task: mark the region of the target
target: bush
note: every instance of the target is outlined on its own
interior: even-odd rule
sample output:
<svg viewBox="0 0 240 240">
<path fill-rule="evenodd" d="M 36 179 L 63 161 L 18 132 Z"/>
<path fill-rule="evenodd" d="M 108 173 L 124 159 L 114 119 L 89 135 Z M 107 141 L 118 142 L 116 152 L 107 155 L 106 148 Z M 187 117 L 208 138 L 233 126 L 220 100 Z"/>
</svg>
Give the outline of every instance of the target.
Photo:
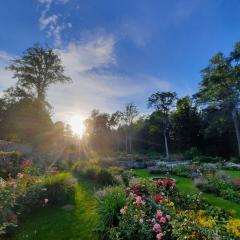
<svg viewBox="0 0 240 240">
<path fill-rule="evenodd" d="M 223 158 L 219 157 L 214 157 L 201 155 L 199 156 L 195 156 L 193 159 L 194 162 L 211 163 L 215 163 L 222 162 L 223 160 Z"/>
<path fill-rule="evenodd" d="M 84 169 L 83 175 L 87 178 L 89 178 L 91 180 L 97 180 L 97 177 L 100 171 L 100 170 L 99 166 L 95 165 L 88 165 L 90 166 L 86 166 Z"/>
<path fill-rule="evenodd" d="M 0 152 L 0 177 L 6 178 L 7 177 L 10 175 L 13 177 L 15 177 L 20 170 L 20 161 L 23 155 L 21 153 L 17 152 Z"/>
<path fill-rule="evenodd" d="M 125 186 L 128 186 L 130 181 L 133 176 L 133 175 L 132 171 L 126 171 L 128 170 L 124 171 L 123 171 L 122 175 L 121 173 L 122 180 Z"/>
<path fill-rule="evenodd" d="M 184 153 L 184 157 L 189 160 L 195 159 L 193 158 L 196 157 L 200 155 L 198 149 L 195 147 L 193 147 L 191 148 Z"/>
<path fill-rule="evenodd" d="M 48 197 L 49 203 L 50 204 L 63 204 L 67 202 L 72 202 L 74 198 L 76 180 L 68 173 L 59 173 L 59 174 L 47 176 L 43 184 L 44 188 L 46 188 L 46 196 Z"/>
<path fill-rule="evenodd" d="M 98 182 L 103 185 L 113 185 L 115 182 L 115 180 L 113 176 L 109 171 L 105 169 L 101 169 L 98 174 L 97 177 Z"/>
<path fill-rule="evenodd" d="M 106 239 L 108 234 L 108 230 L 112 227 L 114 227 L 118 225 L 119 221 L 118 217 L 120 213 L 120 209 L 124 206 L 126 199 L 126 194 L 125 190 L 121 187 L 117 186 L 119 187 L 113 187 L 108 189 L 105 195 L 102 199 L 100 199 L 98 211 L 100 221 L 99 222 L 98 229 L 102 234 L 104 238 L 102 239 Z"/>
<path fill-rule="evenodd" d="M 73 171 L 76 176 L 83 177 L 96 182 L 102 185 L 113 185 L 116 181 L 114 177 L 114 173 L 120 172 L 119 168 L 114 167 L 109 169 L 105 169 L 100 167 L 96 162 L 80 162 L 80 163 L 74 166 Z"/>
</svg>

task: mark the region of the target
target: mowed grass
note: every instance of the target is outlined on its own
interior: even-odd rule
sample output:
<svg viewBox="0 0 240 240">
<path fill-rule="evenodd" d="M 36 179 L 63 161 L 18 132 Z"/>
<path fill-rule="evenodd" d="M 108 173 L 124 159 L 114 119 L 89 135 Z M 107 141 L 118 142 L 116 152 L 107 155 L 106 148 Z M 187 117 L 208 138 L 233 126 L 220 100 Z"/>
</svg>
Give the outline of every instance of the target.
<svg viewBox="0 0 240 240">
<path fill-rule="evenodd" d="M 225 174 L 233 178 L 234 179 L 240 178 L 240 171 L 234 170 L 225 170 L 225 172 L 224 170 Z"/>
<path fill-rule="evenodd" d="M 240 218 L 240 204 L 218 197 L 212 194 L 208 194 L 204 193 L 202 195 L 203 199 L 207 200 L 209 203 L 213 205 L 221 208 L 227 211 L 229 211 L 234 212 L 236 217 Z M 187 193 L 195 193 L 200 191 L 195 187 L 195 186 L 190 178 L 181 177 L 173 175 L 168 175 L 166 176 L 176 179 L 177 184 L 177 188 L 181 191 Z M 158 174 L 151 174 L 145 169 L 134 169 L 134 174 L 139 177 L 148 178 L 156 176 L 163 176 L 163 177 L 167 175 L 164 175 Z M 227 172 L 229 176 L 236 178 L 240 177 L 239 176 L 240 171 L 225 171 Z"/>
<path fill-rule="evenodd" d="M 52 207 L 46 208 L 28 217 L 27 219 L 17 231 L 15 235 L 12 239 L 21 240 L 29 239 L 34 240 L 93 240 L 91 239 L 97 240 L 98 238 L 95 232 L 96 225 L 97 221 L 97 215 L 96 210 L 97 202 L 89 190 L 93 188 L 87 183 L 81 183 L 76 186 L 76 192 L 74 209 L 70 210 L 66 210 L 59 207 Z"/>
</svg>

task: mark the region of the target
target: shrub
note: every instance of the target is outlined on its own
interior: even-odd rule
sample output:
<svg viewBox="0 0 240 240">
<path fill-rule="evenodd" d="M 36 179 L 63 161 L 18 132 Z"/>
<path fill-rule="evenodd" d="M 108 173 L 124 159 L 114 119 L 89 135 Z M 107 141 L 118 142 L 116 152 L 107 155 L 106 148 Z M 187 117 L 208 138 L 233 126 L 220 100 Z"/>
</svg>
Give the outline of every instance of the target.
<svg viewBox="0 0 240 240">
<path fill-rule="evenodd" d="M 121 173 L 122 180 L 125 186 L 128 186 L 130 181 L 133 176 L 133 175 L 132 171 L 126 171 L 128 170 L 124 171 L 123 171 L 122 175 Z"/>
<path fill-rule="evenodd" d="M 118 225 L 119 220 L 118 217 L 120 213 L 120 209 L 124 206 L 126 199 L 126 194 L 125 190 L 121 187 L 117 186 L 119 187 L 115 187 L 109 188 L 102 199 L 100 199 L 98 211 L 100 221 L 99 222 L 98 230 L 101 232 L 105 240 L 107 238 L 107 234 L 109 229 Z"/>
<path fill-rule="evenodd" d="M 203 163 L 215 163 L 222 162 L 223 160 L 223 158 L 219 157 L 214 157 L 201 155 L 199 156 L 195 156 L 193 159 L 193 161 Z"/>
<path fill-rule="evenodd" d="M 20 162 L 22 155 L 21 153 L 17 152 L 0 152 L 0 177 L 6 178 L 7 177 L 10 175 L 13 177 L 15 177 L 20 170 Z"/>
<path fill-rule="evenodd" d="M 74 197 L 76 180 L 68 173 L 59 173 L 59 174 L 47 176 L 44 181 L 43 185 L 46 190 L 46 196 L 48 197 L 49 203 L 50 204 L 64 204 L 64 203 L 73 201 Z"/>
<path fill-rule="evenodd" d="M 115 180 L 113 176 L 110 172 L 111 171 L 109 171 L 105 169 L 101 169 L 98 173 L 97 178 L 98 182 L 103 185 L 113 185 L 115 182 Z"/>
<path fill-rule="evenodd" d="M 193 147 L 191 148 L 184 153 L 184 157 L 189 160 L 195 159 L 193 158 L 196 157 L 200 155 L 198 149 L 195 147 Z"/>
</svg>

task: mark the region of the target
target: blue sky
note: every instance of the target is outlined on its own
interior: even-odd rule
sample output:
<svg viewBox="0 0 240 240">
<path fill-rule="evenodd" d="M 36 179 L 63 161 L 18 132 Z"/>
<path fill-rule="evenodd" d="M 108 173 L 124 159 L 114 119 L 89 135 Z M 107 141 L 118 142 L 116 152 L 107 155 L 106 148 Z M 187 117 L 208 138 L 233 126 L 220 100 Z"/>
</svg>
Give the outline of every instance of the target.
<svg viewBox="0 0 240 240">
<path fill-rule="evenodd" d="M 149 111 L 146 106 L 146 101 L 150 94 L 158 90 L 176 91 L 181 96 L 195 94 L 200 78 L 200 70 L 206 66 L 210 57 L 220 50 L 228 54 L 235 42 L 240 40 L 240 0 L 234 0 L 123 0 L 20 0 L 9 0 L 0 2 L 0 93 L 15 82 L 11 78 L 11 74 L 4 69 L 11 57 L 20 56 L 24 50 L 36 43 L 47 44 L 55 49 L 61 56 L 66 69 L 66 73 L 72 77 L 74 83 L 67 85 L 60 85 L 52 86 L 49 90 L 48 99 L 54 108 L 54 118 L 66 121 L 68 117 L 77 113 L 87 116 L 93 107 L 104 111 L 113 111 L 122 108 L 126 102 L 135 102 L 144 113 Z"/>
</svg>

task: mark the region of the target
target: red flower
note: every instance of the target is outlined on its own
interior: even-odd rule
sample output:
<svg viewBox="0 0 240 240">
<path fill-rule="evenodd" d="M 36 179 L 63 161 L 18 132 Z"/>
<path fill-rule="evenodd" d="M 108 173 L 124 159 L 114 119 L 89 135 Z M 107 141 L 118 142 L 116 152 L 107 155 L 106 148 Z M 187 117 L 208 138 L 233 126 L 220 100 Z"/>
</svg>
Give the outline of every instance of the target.
<svg viewBox="0 0 240 240">
<path fill-rule="evenodd" d="M 132 193 L 138 196 L 143 196 L 143 193 L 141 191 L 141 185 L 137 184 L 133 186 L 132 186 L 130 190 Z"/>
<path fill-rule="evenodd" d="M 156 183 L 158 186 L 171 187 L 175 186 L 176 184 L 175 180 L 171 179 L 166 179 L 168 178 L 164 179 L 160 179 L 156 181 Z"/>
<path fill-rule="evenodd" d="M 26 168 L 31 166 L 32 165 L 32 161 L 30 160 L 23 160 L 20 165 L 22 169 L 23 168 Z"/>
<path fill-rule="evenodd" d="M 162 196 L 159 194 L 158 194 L 153 197 L 153 198 L 156 203 L 160 203 L 162 200 Z"/>
<path fill-rule="evenodd" d="M 240 186 L 240 178 L 239 178 L 235 180 L 234 183 L 235 185 Z"/>
</svg>

